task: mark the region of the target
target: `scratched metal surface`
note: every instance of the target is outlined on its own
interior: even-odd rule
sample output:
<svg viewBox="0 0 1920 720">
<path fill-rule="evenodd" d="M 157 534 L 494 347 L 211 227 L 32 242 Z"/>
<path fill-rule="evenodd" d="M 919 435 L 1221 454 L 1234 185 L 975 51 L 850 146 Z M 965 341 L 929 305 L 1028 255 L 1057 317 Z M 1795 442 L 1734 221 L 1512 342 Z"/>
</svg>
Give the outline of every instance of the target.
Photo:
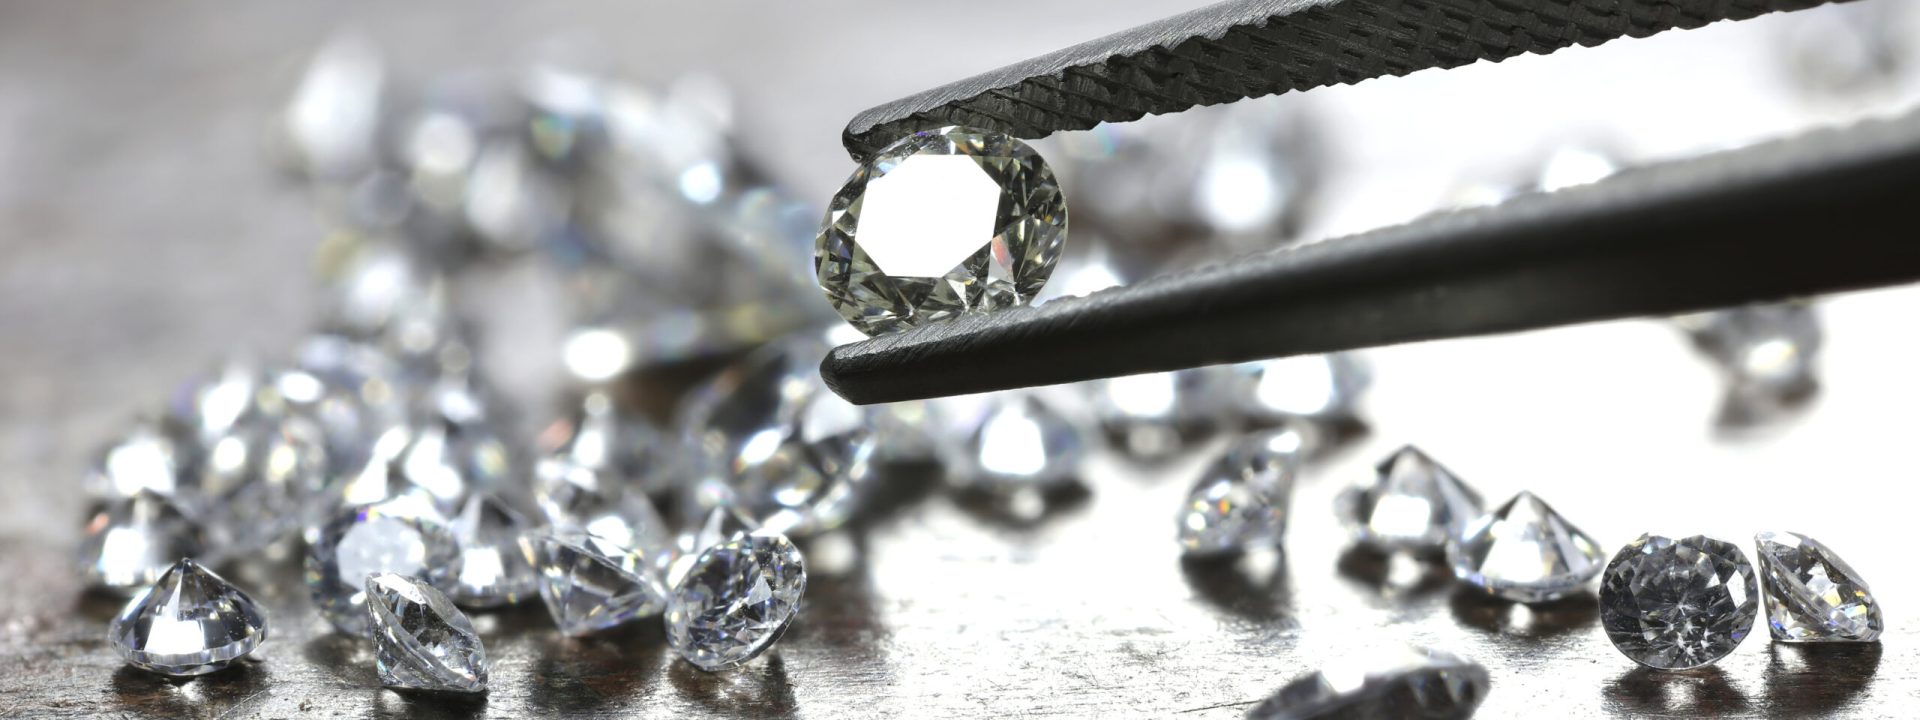
<svg viewBox="0 0 1920 720">
<path fill-rule="evenodd" d="M 1034 24 L 1006 23 L 992 48 L 965 32 L 878 35 L 922 19 L 920 10 L 840 4 L 804 9 L 732 2 L 680 16 L 619 2 L 536 9 L 515 6 L 299 7 L 0 4 L 0 713 L 8 716 L 247 717 L 1230 717 L 1319 660 L 1367 643 L 1414 642 L 1452 650 L 1488 664 L 1495 680 L 1483 717 L 1903 717 L 1920 697 L 1920 576 L 1910 572 L 1912 406 L 1920 405 L 1915 288 L 1850 295 L 1828 302 L 1823 392 L 1799 415 L 1761 432 L 1716 431 L 1717 382 L 1670 327 L 1644 320 L 1370 352 L 1378 381 L 1363 408 L 1372 429 L 1310 470 L 1301 483 L 1284 566 L 1183 567 L 1170 540 L 1172 511 L 1201 458 L 1144 467 L 1103 456 L 1086 470 L 1092 493 L 1036 524 L 1007 524 L 904 478 L 892 514 L 808 547 L 814 577 L 803 616 L 772 658 L 730 675 L 703 675 L 671 659 L 654 627 L 569 642 L 553 636 L 538 609 L 482 618 L 495 665 L 493 693 L 474 705 L 421 701 L 376 688 L 365 649 L 320 631 L 291 570 L 234 578 L 267 600 L 276 625 L 260 664 L 179 684 L 123 669 L 103 643 L 104 621 L 117 604 L 81 594 L 68 564 L 83 509 L 74 481 L 92 449 L 135 410 L 159 402 L 174 382 L 233 347 L 282 348 L 302 330 L 313 298 L 286 288 L 319 235 L 304 202 L 266 169 L 258 129 L 298 61 L 333 25 L 356 21 L 420 72 L 509 61 L 545 37 L 614 26 L 615 54 L 641 78 L 666 79 L 698 57 L 780 121 L 752 139 L 797 186 L 823 199 L 847 168 L 836 134 L 851 109 L 1171 13 L 1176 2 L 1111 4 L 1096 18 L 1073 6 L 1014 2 Z M 1371 460 L 1402 442 L 1417 441 L 1493 498 L 1533 488 L 1611 547 L 1649 529 L 1741 539 L 1776 526 L 1820 536 L 1869 578 L 1886 606 L 1891 630 L 1882 644 L 1814 652 L 1774 646 L 1758 635 L 1711 671 L 1673 676 L 1638 672 L 1601 637 L 1591 599 L 1531 610 L 1476 602 L 1418 566 L 1348 555 L 1327 506 L 1340 485 L 1365 477 Z M 1399 143 L 1346 149 L 1356 173 L 1330 181 L 1337 205 L 1316 223 L 1324 234 L 1352 232 L 1424 206 L 1468 159 L 1453 138 L 1494 139 L 1595 114 L 1623 98 L 1596 82 L 1621 66 L 1581 52 L 1315 92 L 1349 131 Z M 1634 43 L 1626 59 L 1671 69 L 1675 86 L 1641 89 L 1656 111 L 1615 118 L 1635 138 L 1668 133 L 1652 154 L 1779 133 L 1808 121 L 1776 104 L 1734 106 L 1699 82 L 1717 73 L 1764 88 L 1758 68 L 1779 21 Z M 1468 113 L 1395 136 L 1391 108 L 1443 98 L 1482 103 L 1572 82 L 1596 88 L 1502 123 Z M 540 408 L 552 358 L 507 361 L 510 391 Z M 907 75 L 868 61 L 873 51 L 918 45 L 927 65 Z M 821 43 L 791 29 L 820 26 L 821 14 L 864 43 Z M 747 38 L 765 53 L 710 53 L 719 37 Z M 721 19 L 751 6 L 753 21 L 728 28 Z M 763 73 L 764 57 L 783 57 L 783 75 Z M 847 83 L 794 82 L 840 72 Z"/>
</svg>

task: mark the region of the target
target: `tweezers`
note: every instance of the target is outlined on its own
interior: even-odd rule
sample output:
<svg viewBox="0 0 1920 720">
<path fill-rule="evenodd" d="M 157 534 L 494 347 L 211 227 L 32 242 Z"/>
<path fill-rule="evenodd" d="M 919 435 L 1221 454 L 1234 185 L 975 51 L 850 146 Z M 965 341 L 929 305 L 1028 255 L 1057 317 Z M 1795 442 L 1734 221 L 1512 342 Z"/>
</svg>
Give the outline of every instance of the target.
<svg viewBox="0 0 1920 720">
<path fill-rule="evenodd" d="M 1682 312 L 1920 280 L 1920 245 L 1897 231 L 1920 195 L 1920 114 L 1809 134 L 1719 154 L 1625 171 L 1590 185 L 1516 198 L 1498 206 L 1433 215 L 1410 224 L 1274 250 L 1079 298 L 956 318 L 838 347 L 821 363 L 822 378 L 844 398 L 864 404 L 989 391 L 1416 341 L 1522 330 L 1606 319 Z M 1030 138 L 1277 93 L 1554 50 L 1824 4 L 1821 0 L 1234 0 L 1166 19 L 947 85 L 860 113 L 845 130 L 844 145 L 856 161 L 916 130 L 958 123 Z"/>
</svg>

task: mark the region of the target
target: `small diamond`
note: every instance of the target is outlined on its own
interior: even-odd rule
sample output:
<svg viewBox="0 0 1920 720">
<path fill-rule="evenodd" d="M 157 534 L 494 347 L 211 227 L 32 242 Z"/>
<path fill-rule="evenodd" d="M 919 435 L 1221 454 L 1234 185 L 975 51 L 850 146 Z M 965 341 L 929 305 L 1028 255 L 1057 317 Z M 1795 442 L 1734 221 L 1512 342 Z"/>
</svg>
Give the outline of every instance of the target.
<svg viewBox="0 0 1920 720">
<path fill-rule="evenodd" d="M 490 495 L 480 494 L 468 498 L 460 513 L 452 519 L 451 528 L 461 552 L 460 566 L 449 587 L 455 601 L 466 607 L 483 608 L 514 604 L 537 593 L 538 578 L 521 548 L 524 521 L 518 513 Z"/>
<path fill-rule="evenodd" d="M 99 498 L 131 497 L 144 490 L 173 498 L 191 471 L 192 449 L 189 430 L 176 419 L 169 416 L 158 419 L 139 418 L 124 435 L 100 452 L 98 461 L 85 482 L 88 493 Z"/>
<path fill-rule="evenodd" d="M 644 419 L 623 410 L 606 393 L 594 393 L 587 396 L 575 416 L 568 422 L 556 424 L 550 431 L 565 434 L 554 453 L 579 465 L 611 472 L 623 484 L 651 494 L 672 490 L 682 482 L 686 469 L 680 448 Z"/>
<path fill-rule="evenodd" d="M 1279 422 L 1289 418 L 1302 418 L 1330 422 L 1351 421 L 1359 397 L 1370 383 L 1368 371 L 1357 356 L 1347 353 L 1334 353 L 1325 355 L 1299 356 L 1263 361 L 1235 366 L 1240 378 L 1239 390 L 1232 396 L 1239 398 L 1240 412 L 1257 423 Z"/>
<path fill-rule="evenodd" d="M 1414 447 L 1405 446 L 1378 464 L 1376 481 L 1368 486 L 1349 489 L 1341 495 L 1336 505 L 1337 512 L 1357 541 L 1383 549 L 1422 552 L 1443 550 L 1450 539 L 1456 537 L 1482 513 L 1482 501 L 1479 495 L 1463 483 L 1451 472 Z"/>
<path fill-rule="evenodd" d="M 404 495 L 378 503 L 344 508 L 318 530 L 305 558 L 305 577 L 315 605 L 342 633 L 359 636 L 366 633 L 365 579 L 373 573 L 390 572 L 419 577 L 447 586 L 460 566 L 460 549 L 442 514 L 423 496 Z"/>
<path fill-rule="evenodd" d="M 1818 540 L 1791 532 L 1762 532 L 1755 539 L 1769 624 L 1774 640 L 1785 642 L 1875 642 L 1883 630 L 1882 612 L 1867 585 L 1851 567 Z"/>
<path fill-rule="evenodd" d="M 1187 555 L 1198 556 L 1238 552 L 1251 549 L 1282 547 L 1291 490 L 1301 451 L 1301 436 L 1287 428 L 1248 436 L 1229 448 L 1207 471 L 1191 491 L 1178 519 L 1179 540 Z"/>
<path fill-rule="evenodd" d="M 1814 381 L 1813 361 L 1822 343 L 1822 330 L 1814 307 L 1805 301 L 1735 307 L 1685 319 L 1700 350 L 1713 359 L 1728 373 L 1735 384 L 1780 393 L 1804 392 Z"/>
<path fill-rule="evenodd" d="M 1067 234 L 1067 207 L 1051 170 L 1040 156 L 1020 140 L 995 132 L 950 127 L 920 132 L 896 142 L 856 170 L 832 200 L 816 243 L 815 269 L 831 305 L 855 327 L 872 336 L 966 312 L 1028 304 L 1052 273 Z"/>
<path fill-rule="evenodd" d="M 1601 620 L 1611 642 L 1631 660 L 1654 669 L 1681 670 L 1711 664 L 1732 651 L 1750 632 L 1759 602 L 1751 567 L 1737 546 L 1698 535 L 1678 540 L 1656 535 L 1643 535 L 1617 552 L 1605 569 L 1600 592 Z"/>
<path fill-rule="evenodd" d="M 1392 653 L 1366 653 L 1344 656 L 1321 669 L 1295 679 L 1246 714 L 1250 720 L 1330 720 L 1336 718 L 1419 718 L 1433 720 L 1463 720 L 1471 716 L 1490 690 L 1490 677 L 1484 666 L 1444 652 L 1408 648 Z"/>
<path fill-rule="evenodd" d="M 738 539 L 759 529 L 759 525 L 730 506 L 720 506 L 710 510 L 700 525 L 680 534 L 675 543 L 674 552 L 665 574 L 667 588 L 676 587 L 697 559 L 709 548 Z"/>
<path fill-rule="evenodd" d="M 651 557 L 670 550 L 672 535 L 653 503 L 643 494 L 629 490 L 606 470 L 578 463 L 561 454 L 544 458 L 536 464 L 534 476 L 536 503 L 552 527 L 578 529 L 609 541 L 618 546 L 638 550 Z"/>
<path fill-rule="evenodd" d="M 193 676 L 217 671 L 256 649 L 268 636 L 268 621 L 250 597 L 214 573 L 187 559 L 180 559 L 150 587 L 133 597 L 113 620 L 108 633 L 109 643 L 131 664 L 142 669 L 171 676 Z"/>
<path fill-rule="evenodd" d="M 1228 385 L 1232 378 L 1230 369 L 1223 367 L 1203 367 L 1178 371 L 1128 376 L 1098 381 L 1090 385 L 1094 414 L 1106 434 L 1116 440 L 1120 448 L 1135 456 L 1151 458 L 1165 456 L 1180 449 L 1187 442 L 1216 428 L 1226 402 Z"/>
<path fill-rule="evenodd" d="M 304 340 L 296 350 L 297 370 L 282 375 L 277 382 L 288 401 L 321 424 L 327 437 L 333 476 L 355 473 L 367 464 L 376 441 L 392 428 L 405 424 L 411 415 L 408 405 L 413 383 L 396 360 L 377 348 L 337 335 L 317 335 Z"/>
<path fill-rule="evenodd" d="M 969 399 L 976 402 L 970 414 L 974 419 L 957 418 L 967 430 L 965 441 L 948 464 L 949 479 L 958 486 L 1003 494 L 1057 488 L 1071 484 L 1078 476 L 1080 461 L 1086 456 L 1086 441 L 1079 426 L 1033 394 L 1022 392 L 1002 392 Z"/>
<path fill-rule="evenodd" d="M 320 426 L 302 415 L 268 416 L 246 417 L 206 444 L 191 494 L 222 546 L 257 547 L 271 542 L 301 526 L 303 510 L 323 494 L 327 481 L 328 463 L 326 439 Z"/>
<path fill-rule="evenodd" d="M 392 428 L 379 439 L 365 468 L 337 490 L 337 501 L 348 506 L 366 504 L 413 493 L 423 494 L 445 514 L 457 511 L 469 494 L 503 487 L 512 466 L 504 445 L 489 433 L 469 431 L 452 422 L 436 421 L 416 426 Z"/>
<path fill-rule="evenodd" d="M 649 559 L 640 552 L 616 544 L 604 538 L 578 531 L 562 531 L 533 540 L 535 564 L 541 576 L 540 590 L 549 612 L 562 633 L 568 635 L 582 635 L 660 613 L 666 606 L 666 591 Z"/>
<path fill-rule="evenodd" d="M 1523 491 L 1500 507 L 1470 523 L 1460 538 L 1448 545 L 1449 558 L 1457 577 L 1496 596 L 1523 603 L 1539 603 L 1559 598 L 1579 590 L 1602 569 L 1605 555 L 1595 542 L 1534 495 Z"/>
<path fill-rule="evenodd" d="M 150 491 L 142 491 L 130 497 L 111 499 L 100 503 L 87 524 L 80 554 L 89 585 L 130 593 L 150 585 L 181 558 L 201 557 L 207 548 L 201 527 L 182 512 L 170 499 Z"/>
<path fill-rule="evenodd" d="M 376 665 L 382 685 L 409 690 L 468 693 L 487 691 L 487 663 L 484 648 L 469 619 L 438 590 L 419 579 L 390 573 L 368 575 L 365 584 L 368 620 L 376 650 Z"/>
<path fill-rule="evenodd" d="M 666 616 L 669 644 L 691 664 L 705 671 L 716 671 L 740 665 L 762 654 L 776 642 L 797 612 L 807 581 L 801 553 L 784 535 L 762 530 L 710 547 L 701 554 L 672 593 Z"/>
</svg>

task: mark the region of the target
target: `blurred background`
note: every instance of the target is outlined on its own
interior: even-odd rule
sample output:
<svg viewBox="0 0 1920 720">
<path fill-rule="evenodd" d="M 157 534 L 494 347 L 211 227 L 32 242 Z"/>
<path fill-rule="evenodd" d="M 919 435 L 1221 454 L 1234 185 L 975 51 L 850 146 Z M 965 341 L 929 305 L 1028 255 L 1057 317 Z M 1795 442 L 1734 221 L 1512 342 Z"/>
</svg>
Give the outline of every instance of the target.
<svg viewBox="0 0 1920 720">
<path fill-rule="evenodd" d="M 0 708 L 35 711 L 96 693 L 128 710 L 181 714 L 289 712 L 345 683 L 291 632 L 261 687 L 150 688 L 116 673 L 71 561 L 91 502 L 82 481 L 137 417 L 160 415 L 230 358 L 300 365 L 319 330 L 474 373 L 506 445 L 532 456 L 588 390 L 607 387 L 669 437 L 691 436 L 679 394 L 768 340 L 817 339 L 837 321 L 812 283 L 811 246 L 823 206 L 853 169 L 838 140 L 853 113 L 904 95 L 1194 7 L 1166 2 L 983 2 L 937 11 L 899 3 L 316 3 L 0 4 L 0 535 Z M 1893 542 L 1908 513 L 1910 409 L 1920 402 L 1912 326 L 1920 291 L 1896 287 L 1746 315 L 1613 322 L 1508 336 L 1376 349 L 1327 363 L 1330 418 L 1313 418 L 1328 450 L 1302 475 L 1283 568 L 1251 581 L 1181 566 L 1170 517 L 1223 438 L 1260 413 L 1219 403 L 1140 409 L 1136 390 L 1099 384 L 1041 392 L 1070 429 L 1076 493 L 1063 507 L 915 489 L 809 549 L 825 570 L 777 665 L 726 685 L 628 657 L 631 643 L 563 647 L 522 637 L 500 654 L 512 668 L 482 713 L 889 715 L 1234 716 L 1325 652 L 1366 638 L 1427 643 L 1473 656 L 1495 670 L 1487 717 L 1551 705 L 1577 717 L 1708 710 L 1741 715 L 1892 714 L 1885 702 L 1917 693 L 1912 637 L 1896 614 L 1919 592 Z M 1059 173 L 1074 215 L 1069 247 L 1048 295 L 1074 294 L 1281 243 L 1309 242 L 1600 178 L 1617 169 L 1910 110 L 1920 95 L 1920 6 L 1892 0 L 1867 1 L 1212 109 L 1034 142 Z M 1418 567 L 1354 567 L 1328 503 L 1391 448 L 1416 443 L 1495 501 L 1530 488 L 1611 549 L 1646 530 L 1743 538 L 1775 526 L 1814 534 L 1846 555 L 1894 607 L 1884 656 L 1848 660 L 1845 691 L 1805 699 L 1790 692 L 1828 669 L 1748 643 L 1713 679 L 1680 686 L 1638 674 L 1603 641 L 1590 604 L 1560 619 L 1464 602 Z M 907 423 L 937 475 L 982 452 L 957 419 L 921 420 L 915 406 L 866 421 Z M 410 710 L 352 694 L 333 697 L 349 714 Z M 603 677 L 600 686 L 567 686 L 568 673 Z"/>
</svg>

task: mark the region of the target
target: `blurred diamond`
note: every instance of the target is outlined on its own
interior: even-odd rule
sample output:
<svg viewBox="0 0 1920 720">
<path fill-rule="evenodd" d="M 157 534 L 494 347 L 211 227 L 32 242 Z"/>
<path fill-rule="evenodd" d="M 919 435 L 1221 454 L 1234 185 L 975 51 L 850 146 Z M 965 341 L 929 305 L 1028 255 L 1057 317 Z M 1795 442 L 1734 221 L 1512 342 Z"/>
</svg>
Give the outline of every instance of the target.
<svg viewBox="0 0 1920 720">
<path fill-rule="evenodd" d="M 664 575 L 667 587 L 676 587 L 696 560 L 708 549 L 724 543 L 733 541 L 759 529 L 759 524 L 728 505 L 711 509 L 698 525 L 680 533 L 675 542 L 674 552 Z"/>
<path fill-rule="evenodd" d="M 164 416 L 158 419 L 138 418 L 124 435 L 102 450 L 94 467 L 87 475 L 84 483 L 89 494 L 99 498 L 124 498 L 148 491 L 164 496 L 173 497 L 183 483 L 183 477 L 190 475 L 194 460 L 190 431 L 176 418 Z"/>
<path fill-rule="evenodd" d="M 1336 504 L 1337 513 L 1356 541 L 1382 549 L 1427 552 L 1442 551 L 1451 539 L 1461 534 L 1482 512 L 1482 499 L 1448 470 L 1412 446 L 1404 446 L 1378 464 L 1376 480 L 1370 485 L 1350 489 L 1342 493 Z"/>
<path fill-rule="evenodd" d="M 364 469 L 337 489 L 336 500 L 345 505 L 362 505 L 413 493 L 425 494 L 445 515 L 457 511 L 471 493 L 491 491 L 505 486 L 512 467 L 504 445 L 486 429 L 465 429 L 451 422 L 430 422 L 419 426 L 396 428 L 388 431 L 376 444 L 372 458 Z"/>
<path fill-rule="evenodd" d="M 797 612 L 806 586 L 806 573 L 801 553 L 783 534 L 761 530 L 715 545 L 700 554 L 673 590 L 665 617 L 669 643 L 686 661 L 705 671 L 718 671 L 745 663 L 765 652 L 779 639 Z"/>
<path fill-rule="evenodd" d="M 948 463 L 949 480 L 960 486 L 999 494 L 1051 489 L 1072 484 L 1078 477 L 1079 465 L 1088 450 L 1081 430 L 1074 422 L 1031 393 L 1011 391 L 957 400 L 948 407 L 964 403 L 973 405 L 972 412 L 956 412 L 960 427 L 969 428 L 955 458 Z"/>
<path fill-rule="evenodd" d="M 540 590 L 546 605 L 558 628 L 565 635 L 581 635 L 612 627 L 663 612 L 667 603 L 666 592 L 654 568 L 642 553 L 589 533 L 564 530 L 531 540 L 531 547 L 541 579 Z"/>
<path fill-rule="evenodd" d="M 1028 304 L 1040 290 L 1053 270 L 1066 236 L 1068 210 L 1050 169 L 1037 153 L 1021 141 L 996 132 L 950 127 L 919 132 L 890 146 L 856 170 L 831 203 L 816 244 L 815 268 L 830 303 L 849 323 L 871 336 L 969 311 Z"/>
<path fill-rule="evenodd" d="M 450 582 L 449 591 L 455 601 L 466 607 L 483 608 L 514 604 L 537 592 L 538 578 L 521 548 L 521 539 L 526 525 L 519 514 L 490 494 L 476 494 L 469 497 L 450 525 L 461 554 L 458 571 Z"/>
<path fill-rule="evenodd" d="M 485 650 L 469 619 L 438 590 L 419 579 L 391 573 L 379 573 L 366 577 L 365 590 L 368 621 L 376 652 L 376 667 L 383 686 L 408 690 L 467 693 L 486 692 L 488 677 Z"/>
<path fill-rule="evenodd" d="M 108 643 L 129 663 L 144 670 L 171 676 L 196 676 L 220 670 L 256 649 L 268 636 L 268 621 L 251 598 L 219 576 L 189 559 L 180 559 L 162 574 L 154 584 L 131 599 L 109 625 Z"/>
<path fill-rule="evenodd" d="M 318 530 L 305 558 L 305 578 L 315 605 L 334 626 L 345 634 L 357 636 L 366 634 L 365 581 L 370 574 L 385 572 L 420 577 L 439 586 L 450 586 L 460 567 L 460 548 L 444 518 L 427 497 L 409 494 L 372 504 L 344 508 Z"/>
<path fill-rule="evenodd" d="M 1316 672 L 1299 677 L 1247 713 L 1249 720 L 1330 720 L 1336 718 L 1419 718 L 1425 720 L 1462 720 L 1471 717 L 1490 689 L 1489 673 L 1483 666 L 1444 652 L 1408 648 L 1394 653 L 1364 653 L 1340 657 Z"/>
<path fill-rule="evenodd" d="M 1298 356 L 1243 364 L 1235 367 L 1241 380 L 1233 397 L 1239 398 L 1239 410 L 1255 422 L 1279 422 L 1291 417 L 1338 422 L 1352 419 L 1358 398 L 1371 381 L 1366 368 L 1356 356 L 1348 353 L 1333 353 L 1324 355 Z"/>
<path fill-rule="evenodd" d="M 1252 434 L 1234 443 L 1211 465 L 1191 490 L 1178 518 L 1179 542 L 1188 556 L 1203 556 L 1282 546 L 1292 487 L 1303 449 L 1302 435 L 1288 428 Z"/>
<path fill-rule="evenodd" d="M 671 535 L 668 527 L 653 504 L 644 494 L 631 490 L 607 471 L 578 463 L 561 454 L 541 459 L 536 465 L 534 477 L 536 503 L 549 524 L 557 529 L 576 529 L 655 558 L 671 551 Z"/>
<path fill-rule="evenodd" d="M 1832 551 L 1815 539 L 1790 532 L 1762 532 L 1755 539 L 1770 630 L 1776 642 L 1874 642 L 1880 637 L 1883 627 L 1882 613 L 1871 591 L 1857 573 Z"/>
<path fill-rule="evenodd" d="M 1449 559 L 1456 577 L 1491 594 L 1522 603 L 1547 602 L 1578 591 L 1602 569 L 1606 555 L 1594 541 L 1533 494 L 1523 491 L 1501 506 L 1473 521 L 1454 542 L 1448 544 Z"/>
<path fill-rule="evenodd" d="M 143 490 L 133 495 L 100 501 L 86 525 L 80 553 L 88 585 L 124 592 L 131 592 L 148 586 L 181 558 L 202 558 L 207 548 L 201 527 L 168 498 L 152 491 Z"/>
<path fill-rule="evenodd" d="M 1684 670 L 1713 663 L 1731 652 L 1751 631 L 1758 603 L 1752 568 L 1736 545 L 1698 535 L 1677 540 L 1657 535 L 1643 535 L 1617 552 L 1605 569 L 1600 592 L 1601 620 L 1610 640 L 1628 659 L 1658 670 Z"/>
<path fill-rule="evenodd" d="M 556 424 L 548 431 L 565 434 L 554 452 L 575 464 L 610 473 L 621 486 L 652 494 L 664 493 L 679 487 L 688 471 L 681 447 L 642 417 L 619 406 L 609 394 L 597 392 L 587 396 L 571 420 Z"/>
<path fill-rule="evenodd" d="M 1227 402 L 1226 393 L 1232 378 L 1230 369 L 1223 367 L 1204 367 L 1184 370 L 1113 378 L 1089 383 L 1094 413 L 1103 430 L 1118 443 L 1120 448 L 1135 456 L 1149 458 L 1161 457 L 1179 450 L 1188 442 L 1216 428 Z"/>
<path fill-rule="evenodd" d="M 283 147 L 287 161 L 306 177 L 341 182 L 370 171 L 377 159 L 385 79 L 382 58 L 369 40 L 355 35 L 343 35 L 330 40 L 310 63 L 282 118 Z"/>
</svg>

